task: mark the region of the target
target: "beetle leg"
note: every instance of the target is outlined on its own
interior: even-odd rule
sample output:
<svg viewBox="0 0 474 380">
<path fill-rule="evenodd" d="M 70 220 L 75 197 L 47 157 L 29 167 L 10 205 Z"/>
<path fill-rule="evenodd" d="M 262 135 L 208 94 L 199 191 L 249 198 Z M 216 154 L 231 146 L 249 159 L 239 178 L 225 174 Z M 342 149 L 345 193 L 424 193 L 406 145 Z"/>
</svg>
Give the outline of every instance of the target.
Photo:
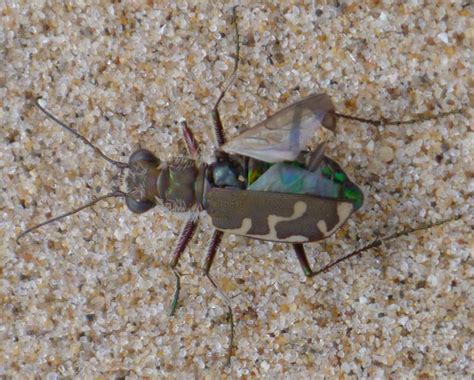
<svg viewBox="0 0 474 380">
<path fill-rule="evenodd" d="M 203 267 L 203 271 L 205 275 L 209 274 L 211 266 L 219 245 L 220 245 L 222 238 L 223 232 L 218 230 L 214 230 L 213 234 L 210 241 L 205 259 Z"/>
<path fill-rule="evenodd" d="M 228 297 L 220 288 L 214 279 L 210 275 L 210 269 L 214 258 L 223 236 L 223 231 L 215 230 L 212 236 L 208 249 L 203 267 L 203 272 L 220 295 L 222 299 L 227 305 L 229 322 L 230 326 L 229 343 L 227 357 L 227 365 L 230 365 L 233 350 L 234 330 L 234 321 L 232 308 L 231 301 Z"/>
<path fill-rule="evenodd" d="M 439 113 L 439 114 L 428 116 L 421 116 L 417 118 L 409 120 L 401 121 L 403 120 L 388 120 L 382 117 L 382 118 L 378 120 L 374 119 L 367 119 L 339 113 L 334 112 L 335 116 L 351 120 L 369 124 L 373 125 L 377 127 L 381 125 L 402 125 L 413 124 L 425 121 L 432 120 L 447 116 L 452 114 L 456 114 L 461 113 L 464 109 L 459 109 L 451 111 Z"/>
<path fill-rule="evenodd" d="M 224 132 L 223 131 L 223 127 L 218 108 L 220 102 L 227 88 L 225 88 L 218 100 L 214 108 L 213 109 L 212 114 L 214 122 L 214 128 L 216 139 L 217 145 L 218 147 L 222 146 L 225 142 Z"/>
<path fill-rule="evenodd" d="M 308 154 L 307 163 L 307 169 L 310 171 L 315 171 L 319 166 L 324 157 L 324 152 L 326 145 L 325 141 L 324 143 L 319 144 L 316 150 L 315 151 Z"/>
<path fill-rule="evenodd" d="M 176 280 L 176 289 L 173 298 L 170 312 L 170 316 L 173 316 L 177 307 L 180 291 L 180 274 L 177 270 L 176 267 L 178 263 L 181 256 L 192 237 L 197 225 L 198 221 L 197 217 L 195 215 L 191 215 L 186 222 L 180 234 L 177 245 L 174 252 L 169 264 L 170 269 L 172 270 L 175 276 Z"/>
<path fill-rule="evenodd" d="M 456 215 L 453 217 L 436 222 L 415 227 L 405 227 L 402 231 L 398 232 L 376 239 L 362 247 L 333 261 L 321 268 L 316 271 L 311 271 L 309 276 L 312 277 L 320 274 L 329 270 L 340 263 L 354 256 L 361 255 L 362 253 L 371 249 L 380 247 L 383 243 L 418 231 L 425 230 L 448 223 L 454 221 L 461 219 L 463 215 Z"/>
<path fill-rule="evenodd" d="M 182 121 L 182 131 L 183 135 L 187 148 L 189 154 L 191 158 L 196 159 L 198 158 L 199 152 L 199 148 L 197 143 L 192 132 L 189 128 L 186 121 Z"/>
<path fill-rule="evenodd" d="M 225 95 L 227 91 L 236 79 L 236 73 L 238 69 L 240 48 L 240 38 L 238 28 L 236 10 L 236 6 L 233 9 L 233 22 L 235 27 L 236 41 L 236 47 L 234 67 L 231 77 L 229 81 L 222 91 L 212 111 L 212 115 L 214 122 L 214 128 L 217 145 L 219 147 L 225 143 L 224 131 L 218 108 L 221 101 Z"/>
<path fill-rule="evenodd" d="M 310 277 L 313 275 L 313 271 L 312 271 L 308 260 L 302 243 L 297 243 L 296 244 L 292 244 L 295 252 L 297 256 L 299 262 L 305 276 Z"/>
</svg>

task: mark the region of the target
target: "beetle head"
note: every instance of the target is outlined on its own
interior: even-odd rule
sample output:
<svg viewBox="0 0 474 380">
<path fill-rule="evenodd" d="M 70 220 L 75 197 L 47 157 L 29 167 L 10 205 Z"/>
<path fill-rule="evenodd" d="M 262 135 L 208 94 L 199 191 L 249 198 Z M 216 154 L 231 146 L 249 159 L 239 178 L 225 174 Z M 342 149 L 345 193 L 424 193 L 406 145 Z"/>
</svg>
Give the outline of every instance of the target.
<svg viewBox="0 0 474 380">
<path fill-rule="evenodd" d="M 139 149 L 130 156 L 128 166 L 129 171 L 125 179 L 126 192 L 126 204 L 130 211 L 137 213 L 143 213 L 154 207 L 157 203 L 156 197 L 157 193 L 156 183 L 160 172 L 160 166 L 161 162 L 151 151 L 144 149 Z"/>
</svg>

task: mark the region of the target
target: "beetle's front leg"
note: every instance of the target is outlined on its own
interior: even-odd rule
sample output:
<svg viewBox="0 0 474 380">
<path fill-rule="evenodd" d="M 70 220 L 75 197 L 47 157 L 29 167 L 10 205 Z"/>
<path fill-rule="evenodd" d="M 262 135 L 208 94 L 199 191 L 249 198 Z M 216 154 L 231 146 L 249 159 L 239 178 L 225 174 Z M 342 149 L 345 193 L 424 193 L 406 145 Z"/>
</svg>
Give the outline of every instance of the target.
<svg viewBox="0 0 474 380">
<path fill-rule="evenodd" d="M 203 268 L 203 274 L 208 278 L 211 283 L 219 293 L 224 301 L 227 305 L 228 309 L 228 314 L 230 326 L 229 342 L 227 358 L 227 365 L 230 365 L 231 358 L 233 350 L 234 330 L 234 322 L 233 313 L 231 305 L 231 301 L 228 297 L 220 288 L 214 279 L 210 275 L 210 269 L 214 258 L 218 248 L 222 240 L 223 232 L 218 230 L 214 230 L 207 252 L 204 263 Z"/>
<path fill-rule="evenodd" d="M 309 264 L 303 245 L 299 243 L 295 244 L 292 244 L 305 276 L 310 277 L 316 276 L 331 269 L 342 262 L 359 255 L 371 249 L 380 247 L 385 242 L 396 239 L 402 236 L 408 235 L 416 232 L 428 229 L 461 219 L 464 215 L 460 214 L 440 221 L 414 227 L 406 227 L 401 231 L 376 239 L 360 248 L 335 260 L 315 271 L 312 270 Z"/>
<path fill-rule="evenodd" d="M 182 121 L 182 129 L 183 137 L 185 141 L 187 148 L 189 154 L 191 158 L 196 160 L 198 158 L 199 152 L 199 148 L 197 143 L 192 132 L 189 128 L 186 121 Z"/>
<path fill-rule="evenodd" d="M 180 291 L 180 275 L 176 268 L 180 258 L 186 247 L 193 235 L 198 223 L 198 217 L 195 215 L 191 215 L 187 220 L 180 234 L 176 248 L 170 261 L 169 266 L 175 275 L 176 279 L 176 289 L 173 298 L 170 312 L 170 316 L 173 316 L 175 312 L 178 303 Z"/>
</svg>

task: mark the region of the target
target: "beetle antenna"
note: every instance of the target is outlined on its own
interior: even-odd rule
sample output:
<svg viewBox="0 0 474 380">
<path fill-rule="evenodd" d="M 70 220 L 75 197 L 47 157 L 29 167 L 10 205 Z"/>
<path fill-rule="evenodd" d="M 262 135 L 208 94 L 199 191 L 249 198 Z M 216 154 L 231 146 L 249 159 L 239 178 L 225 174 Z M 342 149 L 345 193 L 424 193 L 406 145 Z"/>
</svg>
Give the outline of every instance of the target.
<svg viewBox="0 0 474 380">
<path fill-rule="evenodd" d="M 360 254 L 373 248 L 378 248 L 385 242 L 419 231 L 429 229 L 433 227 L 438 226 L 454 221 L 461 219 L 463 215 L 456 215 L 456 216 L 436 222 L 429 224 L 422 225 L 415 227 L 407 227 L 400 231 L 384 237 L 379 238 L 362 247 L 331 262 L 320 269 L 311 273 L 310 275 L 311 277 L 316 276 L 331 269 L 331 268 L 348 259 L 354 256 L 360 255 Z"/>
<path fill-rule="evenodd" d="M 79 207 L 68 212 L 53 218 L 47 220 L 32 227 L 27 229 L 17 236 L 16 241 L 18 245 L 20 240 L 20 239 L 31 232 L 43 226 L 60 220 L 64 218 L 77 213 L 89 207 L 91 207 L 97 203 L 105 199 L 115 197 L 126 197 L 126 193 L 123 192 L 118 190 L 113 192 L 99 197 Z"/>
<path fill-rule="evenodd" d="M 426 116 L 421 116 L 418 118 L 409 120 L 401 121 L 391 121 L 384 118 L 379 120 L 362 118 L 344 114 L 333 112 L 338 117 L 369 124 L 373 125 L 377 127 L 381 125 L 402 125 L 413 124 L 425 121 L 432 120 L 447 116 L 452 114 L 456 114 L 461 113 L 464 109 L 457 109 L 457 110 L 446 112 L 440 113 L 436 115 Z"/>
<path fill-rule="evenodd" d="M 44 108 L 40 103 L 41 97 L 37 97 L 35 101 L 35 105 L 47 116 L 52 120 L 74 135 L 87 145 L 93 148 L 97 154 L 110 163 L 120 168 L 120 169 L 127 168 L 128 164 L 123 162 L 117 161 L 112 159 L 106 155 L 97 147 L 93 144 L 86 138 L 74 129 L 69 126 L 57 118 Z"/>
</svg>

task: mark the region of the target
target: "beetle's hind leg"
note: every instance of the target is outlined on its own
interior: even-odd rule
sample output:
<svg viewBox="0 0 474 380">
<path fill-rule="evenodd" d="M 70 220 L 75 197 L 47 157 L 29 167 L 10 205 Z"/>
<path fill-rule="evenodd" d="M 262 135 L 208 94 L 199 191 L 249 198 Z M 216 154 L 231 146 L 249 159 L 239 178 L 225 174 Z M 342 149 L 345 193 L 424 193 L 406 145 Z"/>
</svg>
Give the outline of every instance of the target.
<svg viewBox="0 0 474 380">
<path fill-rule="evenodd" d="M 338 117 L 369 124 L 377 127 L 383 125 L 408 125 L 430 120 L 434 120 L 443 117 L 449 116 L 449 115 L 461 113 L 464 109 L 457 109 L 452 111 L 444 112 L 433 115 L 423 116 L 409 120 L 388 120 L 382 117 L 381 119 L 367 119 L 339 113 L 335 112 L 334 111 L 334 115 Z"/>
<path fill-rule="evenodd" d="M 180 234 L 177 245 L 174 252 L 169 264 L 170 269 L 172 270 L 175 276 L 176 280 L 176 287 L 171 306 L 170 312 L 170 316 L 173 316 L 177 307 L 178 302 L 180 293 L 180 274 L 176 268 L 178 264 L 180 258 L 185 249 L 192 237 L 197 226 L 198 222 L 197 216 L 193 214 L 187 220 Z"/>
<path fill-rule="evenodd" d="M 314 272 L 311 268 L 302 243 L 292 244 L 299 262 L 306 277 L 314 277 L 324 272 L 328 271 L 342 262 L 359 255 L 371 249 L 380 247 L 385 242 L 420 231 L 428 229 L 461 219 L 463 215 L 454 215 L 456 216 L 444 220 L 415 227 L 406 227 L 401 231 L 376 239 L 360 248 L 333 261 Z"/>
<path fill-rule="evenodd" d="M 299 243 L 294 243 L 296 244 L 292 244 L 295 252 L 297 256 L 299 262 L 305 276 L 309 277 L 313 276 L 313 272 L 311 268 L 305 252 L 303 244 Z"/>
<path fill-rule="evenodd" d="M 235 80 L 239 62 L 240 46 L 240 38 L 238 29 L 236 7 L 233 7 L 233 19 L 232 21 L 235 27 L 236 43 L 235 59 L 234 64 L 234 68 L 231 76 L 229 81 L 224 87 L 212 111 L 212 115 L 214 123 L 214 128 L 217 145 L 219 147 L 225 143 L 224 131 L 218 108 L 220 103 L 228 90 Z"/>
<path fill-rule="evenodd" d="M 210 275 L 210 269 L 214 258 L 223 236 L 223 231 L 215 230 L 212 236 L 207 252 L 205 260 L 203 267 L 203 273 L 209 280 L 214 287 L 218 292 L 222 299 L 227 305 L 228 311 L 228 316 L 230 328 L 229 339 L 229 343 L 227 355 L 227 365 L 230 365 L 232 355 L 233 351 L 234 331 L 235 330 L 234 325 L 233 311 L 232 310 L 231 301 L 227 295 L 222 291 L 214 279 Z"/>
<path fill-rule="evenodd" d="M 324 157 L 324 153 L 326 145 L 326 143 L 324 142 L 319 144 L 315 151 L 309 152 L 306 158 L 306 168 L 310 171 L 314 171 L 318 168 L 322 161 Z"/>
</svg>

